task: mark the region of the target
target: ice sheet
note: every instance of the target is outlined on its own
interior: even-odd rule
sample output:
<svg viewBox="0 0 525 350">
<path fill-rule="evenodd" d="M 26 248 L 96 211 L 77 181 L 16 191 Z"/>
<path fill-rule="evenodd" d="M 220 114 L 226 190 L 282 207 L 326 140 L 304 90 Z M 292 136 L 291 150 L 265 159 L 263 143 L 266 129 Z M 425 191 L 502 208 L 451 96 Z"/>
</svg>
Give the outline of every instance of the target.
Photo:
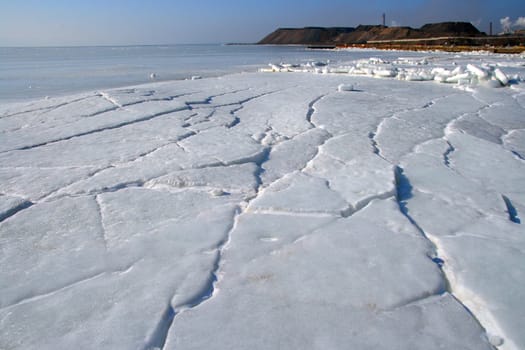
<svg viewBox="0 0 525 350">
<path fill-rule="evenodd" d="M 523 67 L 516 57 L 494 56 L 413 54 L 403 58 L 392 52 L 343 66 L 311 63 L 300 68 L 282 63 L 279 73 L 244 73 L 211 78 L 158 83 L 0 106 L 0 349 L 266 349 L 270 348 L 339 349 L 519 349 L 525 347 L 523 307 L 525 248 L 524 140 Z"/>
</svg>

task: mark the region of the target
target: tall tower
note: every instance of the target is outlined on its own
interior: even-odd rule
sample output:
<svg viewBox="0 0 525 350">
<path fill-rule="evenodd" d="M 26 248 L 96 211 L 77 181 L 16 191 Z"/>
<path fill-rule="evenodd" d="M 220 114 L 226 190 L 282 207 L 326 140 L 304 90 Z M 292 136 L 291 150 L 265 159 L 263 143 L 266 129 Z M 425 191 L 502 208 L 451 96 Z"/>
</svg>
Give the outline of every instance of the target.
<svg viewBox="0 0 525 350">
<path fill-rule="evenodd" d="M 382 25 L 385 26 L 386 26 L 386 15 L 384 12 L 382 15 Z"/>
<path fill-rule="evenodd" d="M 491 20 L 489 27 L 489 35 L 492 36 L 493 34 L 493 24 Z"/>
</svg>

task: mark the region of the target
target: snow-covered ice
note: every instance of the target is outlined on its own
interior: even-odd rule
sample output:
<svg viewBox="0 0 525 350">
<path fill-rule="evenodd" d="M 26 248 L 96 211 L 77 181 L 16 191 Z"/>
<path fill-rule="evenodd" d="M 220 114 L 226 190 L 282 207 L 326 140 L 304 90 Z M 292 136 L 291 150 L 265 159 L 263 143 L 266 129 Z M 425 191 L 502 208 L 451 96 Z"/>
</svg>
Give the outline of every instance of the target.
<svg viewBox="0 0 525 350">
<path fill-rule="evenodd" d="M 525 230 L 522 223 L 525 217 L 525 60 L 518 56 L 425 53 L 392 59 L 393 53 L 370 52 L 376 56 L 337 66 L 330 63 L 274 64 L 260 72 L 141 85 L 0 106 L 0 349 L 473 349 L 525 349 Z"/>
</svg>

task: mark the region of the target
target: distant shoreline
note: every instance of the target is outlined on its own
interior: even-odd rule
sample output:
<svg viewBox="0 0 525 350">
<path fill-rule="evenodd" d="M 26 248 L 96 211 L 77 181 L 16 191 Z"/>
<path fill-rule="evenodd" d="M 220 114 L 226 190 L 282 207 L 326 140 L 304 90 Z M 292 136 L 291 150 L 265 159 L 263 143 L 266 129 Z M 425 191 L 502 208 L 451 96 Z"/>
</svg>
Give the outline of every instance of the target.
<svg viewBox="0 0 525 350">
<path fill-rule="evenodd" d="M 498 54 L 521 54 L 525 52 L 525 46 L 520 45 L 514 46 L 488 46 L 466 45 L 444 45 L 411 43 L 413 44 L 404 43 L 387 42 L 383 43 L 376 43 L 356 44 L 336 46 L 334 48 L 338 49 L 345 48 L 362 48 L 366 49 L 389 50 L 420 51 L 432 51 L 455 52 L 488 52 Z"/>
<path fill-rule="evenodd" d="M 411 43 L 413 44 L 389 42 L 383 43 L 370 43 L 358 44 L 336 45 L 318 45 L 296 44 L 263 44 L 247 43 L 243 44 L 233 43 L 224 44 L 233 46 L 240 45 L 248 46 L 252 45 L 267 46 L 289 46 L 304 47 L 309 49 L 322 50 L 326 50 L 349 49 L 353 48 L 358 49 L 395 50 L 404 51 L 430 51 L 453 52 L 488 52 L 496 54 L 520 54 L 525 53 L 525 45 L 509 46 L 490 46 L 468 45 L 447 45 L 425 44 Z"/>
<path fill-rule="evenodd" d="M 417 51 L 436 50 L 449 52 L 470 51 L 486 51 L 496 53 L 507 53 L 518 54 L 525 51 L 525 33 L 518 32 L 513 35 L 508 34 L 500 35 L 488 35 L 480 31 L 470 23 L 462 22 L 444 22 L 427 24 L 417 29 L 409 27 L 391 27 L 380 25 L 360 25 L 356 28 L 348 27 L 336 27 L 332 28 L 316 27 L 294 28 L 280 28 L 269 34 L 257 43 L 259 44 L 282 45 L 301 45 L 312 48 L 319 49 L 350 48 L 367 48 L 383 50 L 389 50 L 393 49 L 400 50 Z"/>
</svg>

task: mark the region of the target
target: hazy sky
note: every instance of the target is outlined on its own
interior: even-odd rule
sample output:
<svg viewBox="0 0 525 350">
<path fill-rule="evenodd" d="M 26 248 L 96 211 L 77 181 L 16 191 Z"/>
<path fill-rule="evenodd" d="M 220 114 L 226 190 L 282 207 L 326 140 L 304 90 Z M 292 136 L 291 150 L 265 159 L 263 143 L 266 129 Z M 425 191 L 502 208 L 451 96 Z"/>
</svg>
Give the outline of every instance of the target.
<svg viewBox="0 0 525 350">
<path fill-rule="evenodd" d="M 402 0 L 398 1 L 374 0 L 196 0 L 0 0 L 0 46 L 116 45 L 121 44 L 215 43 L 224 42 L 255 42 L 278 27 L 333 26 L 356 26 L 360 24 L 380 24 L 382 12 L 387 14 L 387 25 L 405 25 L 418 27 L 426 23 L 445 21 L 468 21 L 476 25 L 480 30 L 488 32 L 489 21 L 493 21 L 495 30 L 501 30 L 500 19 L 509 16 L 511 22 L 525 15 L 525 0 Z"/>
</svg>

